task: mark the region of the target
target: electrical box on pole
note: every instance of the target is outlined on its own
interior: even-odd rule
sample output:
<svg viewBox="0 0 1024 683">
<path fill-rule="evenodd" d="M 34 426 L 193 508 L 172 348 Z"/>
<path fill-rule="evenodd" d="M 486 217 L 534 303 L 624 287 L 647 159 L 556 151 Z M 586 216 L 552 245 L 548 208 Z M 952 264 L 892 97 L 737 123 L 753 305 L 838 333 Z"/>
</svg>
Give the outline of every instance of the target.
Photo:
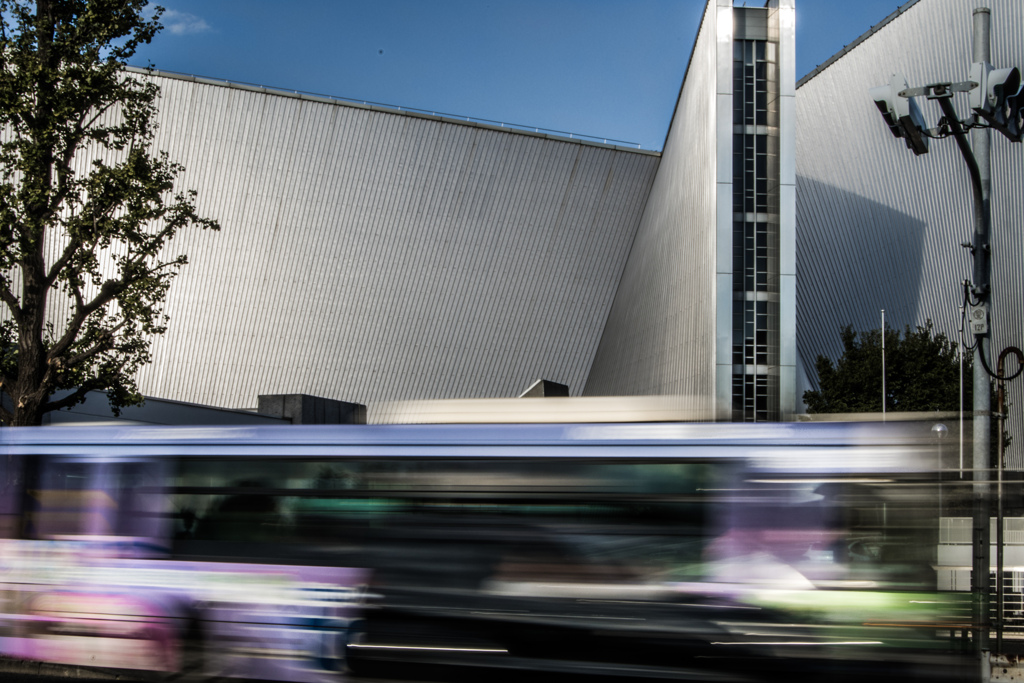
<svg viewBox="0 0 1024 683">
<path fill-rule="evenodd" d="M 989 314 L 987 304 L 983 303 L 971 306 L 969 316 L 970 330 L 973 335 L 987 335 L 989 332 Z"/>
</svg>

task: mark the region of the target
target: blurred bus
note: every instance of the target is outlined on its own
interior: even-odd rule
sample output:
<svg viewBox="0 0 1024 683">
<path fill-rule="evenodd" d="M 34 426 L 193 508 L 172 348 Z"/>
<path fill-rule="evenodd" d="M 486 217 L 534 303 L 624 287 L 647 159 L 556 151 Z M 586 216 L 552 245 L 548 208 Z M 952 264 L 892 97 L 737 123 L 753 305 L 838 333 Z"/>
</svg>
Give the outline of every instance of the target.
<svg viewBox="0 0 1024 683">
<path fill-rule="evenodd" d="M 933 442 L 927 424 L 796 424 L 458 425 L 243 428 L 28 428 L 0 429 L 0 654 L 77 665 L 170 672 L 173 676 L 319 681 L 347 674 L 419 677 L 433 671 L 601 675 L 631 678 L 696 677 L 749 680 L 902 675 L 925 666 L 953 675 L 940 656 L 949 644 L 937 636 L 958 608 L 934 590 L 937 519 Z"/>
</svg>

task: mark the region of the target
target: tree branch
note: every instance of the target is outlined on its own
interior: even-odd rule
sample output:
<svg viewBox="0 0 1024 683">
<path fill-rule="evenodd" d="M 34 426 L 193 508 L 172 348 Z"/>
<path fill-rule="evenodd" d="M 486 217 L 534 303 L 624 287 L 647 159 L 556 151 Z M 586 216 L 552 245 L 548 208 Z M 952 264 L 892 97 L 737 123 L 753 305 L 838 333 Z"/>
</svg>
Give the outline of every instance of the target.
<svg viewBox="0 0 1024 683">
<path fill-rule="evenodd" d="M 165 241 L 168 235 L 173 233 L 178 227 L 172 224 L 165 224 L 164 228 L 157 233 L 149 237 L 135 252 L 134 257 L 131 250 L 125 255 L 128 260 L 128 265 L 133 268 L 143 263 L 146 258 L 153 255 L 158 250 L 160 245 Z M 166 261 L 150 270 L 153 272 L 171 263 Z"/>
<path fill-rule="evenodd" d="M 72 238 L 57 261 L 54 262 L 46 276 L 45 282 L 47 287 L 51 287 L 56 280 L 60 273 L 67 265 L 73 257 L 84 245 L 83 241 L 78 238 Z"/>
<path fill-rule="evenodd" d="M 100 354 L 111 349 L 118 331 L 126 326 L 128 320 L 123 320 L 118 324 L 101 332 L 100 337 L 91 347 L 62 362 L 56 357 L 50 358 L 48 353 L 47 367 L 41 384 L 48 384 L 54 381 L 54 372 L 63 369 L 69 369 L 86 362 Z"/>
<path fill-rule="evenodd" d="M 0 298 L 7 306 L 11 313 L 12 317 L 16 323 L 20 324 L 22 320 L 22 310 L 18 299 L 11 291 L 5 278 L 4 277 L 0 292 Z"/>
<path fill-rule="evenodd" d="M 121 290 L 115 281 L 108 280 L 103 285 L 99 294 L 89 302 L 85 302 L 80 289 L 75 283 L 69 281 L 75 300 L 75 313 L 69 322 L 64 334 L 49 350 L 47 354 L 47 362 L 51 362 L 62 355 L 71 347 L 81 330 L 82 326 L 91 314 L 114 299 Z"/>
<path fill-rule="evenodd" d="M 123 320 L 113 327 L 103 331 L 101 339 L 95 343 L 92 347 L 74 356 L 66 361 L 66 366 L 71 367 L 77 365 L 90 359 L 109 349 L 118 331 L 125 327 L 127 320 Z"/>
<path fill-rule="evenodd" d="M 44 403 L 42 408 L 43 412 L 49 412 L 65 408 L 69 408 L 81 402 L 91 389 L 85 383 L 75 389 L 72 393 L 56 401 L 48 401 Z"/>
<path fill-rule="evenodd" d="M 59 207 L 68 197 L 72 184 L 67 182 L 67 178 L 73 176 L 71 169 L 71 163 L 81 144 L 87 129 L 91 128 L 101 116 L 108 112 L 117 102 L 111 100 L 102 106 L 95 109 L 92 117 L 86 122 L 86 117 L 91 110 L 83 111 L 74 124 L 73 134 L 69 136 L 69 140 L 59 160 L 58 184 L 51 201 L 50 213 L 55 213 Z"/>
<path fill-rule="evenodd" d="M 102 107 L 95 110 L 95 113 L 89 121 L 83 125 L 82 123 L 84 120 L 88 112 L 84 111 L 79 119 L 78 125 L 76 125 L 76 129 L 84 133 L 84 131 L 96 123 L 102 115 L 109 111 L 112 106 L 120 101 L 111 100 Z"/>
<path fill-rule="evenodd" d="M 175 261 L 160 263 L 148 269 L 137 277 L 121 281 L 107 280 L 101 288 L 100 292 L 90 302 L 85 302 L 80 289 L 70 277 L 68 281 L 75 299 L 75 314 L 69 322 L 64 334 L 50 349 L 47 355 L 48 361 L 59 357 L 71 346 L 88 317 L 97 310 L 113 300 L 133 283 L 141 279 L 154 276 L 161 271 L 174 266 Z M 161 232 L 151 238 L 146 246 L 127 265 L 129 271 L 142 264 L 155 248 L 161 238 L 170 231 L 172 227 L 165 227 Z"/>
</svg>

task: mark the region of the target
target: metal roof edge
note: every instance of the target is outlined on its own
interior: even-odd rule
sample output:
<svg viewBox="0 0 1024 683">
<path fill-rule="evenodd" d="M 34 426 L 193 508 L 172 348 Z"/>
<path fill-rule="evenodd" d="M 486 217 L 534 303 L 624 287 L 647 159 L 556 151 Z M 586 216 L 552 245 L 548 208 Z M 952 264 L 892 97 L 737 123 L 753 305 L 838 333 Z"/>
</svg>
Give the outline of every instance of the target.
<svg viewBox="0 0 1024 683">
<path fill-rule="evenodd" d="M 670 136 L 685 84 L 696 49 L 697 43 L 706 18 L 708 13 L 708 6 L 712 0 L 706 0 L 700 23 L 694 36 L 693 43 L 689 57 L 688 57 L 686 69 L 681 80 L 673 110 L 662 144 L 662 150 L 664 150 Z"/>
<path fill-rule="evenodd" d="M 905 13 L 911 7 L 917 4 L 921 0 L 908 0 L 890 14 L 831 57 L 803 77 L 797 82 L 796 87 L 798 89 L 841 58 L 850 52 L 896 18 Z"/>
<path fill-rule="evenodd" d="M 490 123 L 468 117 L 464 119 L 448 115 L 389 106 L 297 91 L 293 91 L 189 74 L 125 65 L 125 70 L 131 73 L 192 82 L 211 86 L 224 87 L 333 105 L 342 106 L 447 123 L 552 140 L 650 156 L 661 156 L 661 151 L 651 150 L 614 143 L 623 141 L 605 142 L 590 136 L 577 137 L 572 134 L 560 134 L 540 128 L 531 129 L 513 124 Z"/>
</svg>

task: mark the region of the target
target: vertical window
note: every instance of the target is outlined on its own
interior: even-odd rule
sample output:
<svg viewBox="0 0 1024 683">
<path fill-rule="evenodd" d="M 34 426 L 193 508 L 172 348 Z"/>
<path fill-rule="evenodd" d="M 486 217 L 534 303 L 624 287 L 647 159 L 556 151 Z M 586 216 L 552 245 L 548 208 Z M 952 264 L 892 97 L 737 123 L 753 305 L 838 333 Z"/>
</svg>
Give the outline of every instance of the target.
<svg viewBox="0 0 1024 683">
<path fill-rule="evenodd" d="M 768 75 L 775 71 L 769 67 L 766 41 L 738 40 L 734 42 L 733 87 L 734 122 L 733 141 L 733 335 L 732 358 L 735 369 L 733 381 L 733 409 L 735 421 L 778 420 L 777 379 L 765 371 L 778 363 L 778 316 L 777 289 L 778 217 L 770 214 L 771 207 L 778 204 L 770 199 L 773 157 L 769 153 L 769 91 Z"/>
</svg>

